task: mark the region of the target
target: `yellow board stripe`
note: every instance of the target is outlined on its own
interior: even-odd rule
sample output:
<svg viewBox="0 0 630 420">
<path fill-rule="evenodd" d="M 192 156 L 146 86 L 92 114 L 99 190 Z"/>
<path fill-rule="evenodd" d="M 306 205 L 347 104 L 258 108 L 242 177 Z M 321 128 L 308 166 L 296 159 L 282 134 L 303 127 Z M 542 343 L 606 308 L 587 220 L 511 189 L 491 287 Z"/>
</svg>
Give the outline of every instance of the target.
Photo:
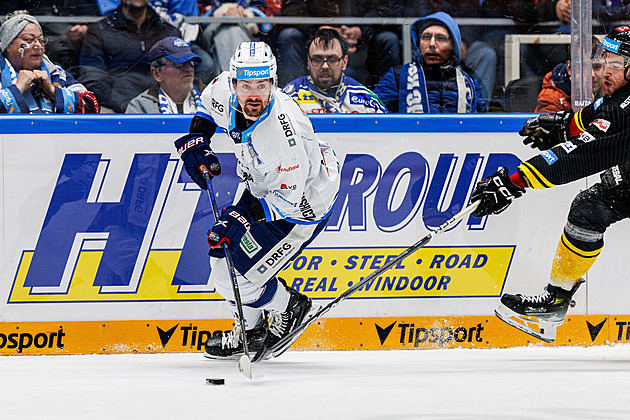
<svg viewBox="0 0 630 420">
<path fill-rule="evenodd" d="M 586 251 L 579 249 L 570 243 L 570 242 L 566 236 L 565 232 L 563 231 L 561 239 L 562 242 L 565 247 L 572 252 L 582 258 L 597 258 L 601 252 L 602 248 L 592 251 Z"/>
<path fill-rule="evenodd" d="M 556 186 L 547 180 L 537 169 L 527 162 L 523 162 L 518 168 L 520 170 L 524 173 L 533 189 L 541 189 L 550 188 Z"/>
</svg>

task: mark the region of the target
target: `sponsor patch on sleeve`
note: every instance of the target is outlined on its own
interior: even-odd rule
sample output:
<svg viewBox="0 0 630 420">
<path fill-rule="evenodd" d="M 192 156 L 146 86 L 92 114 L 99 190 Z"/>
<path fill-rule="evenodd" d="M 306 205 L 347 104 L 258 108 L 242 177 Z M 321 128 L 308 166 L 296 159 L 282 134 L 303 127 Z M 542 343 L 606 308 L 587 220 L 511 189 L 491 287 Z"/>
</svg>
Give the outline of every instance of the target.
<svg viewBox="0 0 630 420">
<path fill-rule="evenodd" d="M 542 151 L 541 155 L 546 161 L 548 165 L 551 165 L 557 161 L 558 159 L 557 155 L 550 150 L 547 150 L 543 152 Z"/>
<path fill-rule="evenodd" d="M 577 146 L 573 143 L 570 141 L 564 143 L 562 143 L 561 146 L 565 151 L 567 153 L 569 153 L 577 148 Z"/>
<path fill-rule="evenodd" d="M 602 131 L 606 133 L 609 128 L 611 123 L 607 120 L 601 119 L 596 119 L 590 124 L 593 125 Z"/>
</svg>

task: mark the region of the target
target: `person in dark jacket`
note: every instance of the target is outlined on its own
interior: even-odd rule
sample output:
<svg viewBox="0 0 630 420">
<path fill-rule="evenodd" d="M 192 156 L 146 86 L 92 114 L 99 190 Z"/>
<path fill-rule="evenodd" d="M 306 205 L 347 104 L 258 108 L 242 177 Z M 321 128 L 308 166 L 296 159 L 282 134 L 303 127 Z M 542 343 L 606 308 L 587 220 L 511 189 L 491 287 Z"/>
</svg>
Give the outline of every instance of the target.
<svg viewBox="0 0 630 420">
<path fill-rule="evenodd" d="M 79 80 L 89 89 L 94 92 L 101 103 L 115 112 L 124 112 L 129 101 L 152 85 L 153 81 L 147 56 L 150 47 L 160 40 L 170 36 L 181 37 L 180 31 L 162 19 L 148 5 L 148 0 L 123 0 L 118 8 L 110 15 L 99 21 L 89 25 L 88 31 L 84 40 L 79 60 Z"/>
<path fill-rule="evenodd" d="M 374 91 L 391 112 L 410 113 L 473 113 L 485 111 L 485 105 L 479 83 L 464 71 L 460 66 L 460 58 L 461 38 L 459 28 L 451 16 L 443 12 L 438 12 L 416 20 L 412 26 L 412 41 L 417 50 L 417 61 L 393 67 L 383 76 Z"/>
</svg>

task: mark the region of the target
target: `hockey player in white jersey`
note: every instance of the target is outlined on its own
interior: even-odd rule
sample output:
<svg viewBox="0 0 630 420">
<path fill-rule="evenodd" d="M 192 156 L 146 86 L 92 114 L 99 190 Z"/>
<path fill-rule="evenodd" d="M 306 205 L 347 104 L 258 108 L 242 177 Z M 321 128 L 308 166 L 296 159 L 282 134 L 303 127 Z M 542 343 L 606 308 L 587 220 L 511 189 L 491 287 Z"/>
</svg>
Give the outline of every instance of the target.
<svg viewBox="0 0 630 420">
<path fill-rule="evenodd" d="M 230 62 L 230 70 L 222 73 L 204 90 L 201 97 L 203 106 L 192 120 L 189 134 L 178 139 L 175 143 L 189 175 L 203 190 L 208 188 L 199 166 L 205 165 L 214 177 L 220 174 L 220 164 L 209 143 L 218 125 L 234 142 L 233 149 L 237 159 L 237 174 L 246 187 L 241 197 L 232 205 L 224 209 L 221 216 L 207 236 L 210 249 L 211 278 L 216 289 L 230 304 L 236 317 L 236 310 L 229 272 L 224 258 L 223 243 L 228 244 L 237 273 L 249 351 L 256 353 L 273 345 L 303 321 L 312 305 L 310 299 L 287 285 L 276 277 L 277 273 L 302 251 L 325 227 L 339 190 L 339 164 L 332 148 L 317 138 L 310 121 L 295 102 L 276 86 L 276 60 L 267 44 L 261 42 L 245 42 L 238 47 Z M 237 321 L 234 331 L 208 339 L 204 354 L 207 358 L 239 358 L 243 353 L 240 327 Z"/>
</svg>

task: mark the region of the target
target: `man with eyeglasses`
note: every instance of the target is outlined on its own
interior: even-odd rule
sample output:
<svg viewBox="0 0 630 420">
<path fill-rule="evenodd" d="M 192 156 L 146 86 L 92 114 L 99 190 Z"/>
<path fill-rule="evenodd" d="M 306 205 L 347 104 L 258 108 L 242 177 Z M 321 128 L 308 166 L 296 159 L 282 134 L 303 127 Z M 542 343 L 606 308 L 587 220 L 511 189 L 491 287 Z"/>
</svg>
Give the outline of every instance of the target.
<svg viewBox="0 0 630 420">
<path fill-rule="evenodd" d="M 495 314 L 505 322 L 543 341 L 552 342 L 556 337 L 556 328 L 563 323 L 568 307 L 574 305 L 572 298 L 584 281 L 583 277 L 594 263 L 602 250 L 604 233 L 610 225 L 630 217 L 630 83 L 630 27 L 621 26 L 610 32 L 604 39 L 595 57 L 603 64 L 603 97 L 574 114 L 570 112 L 540 115 L 527 121 L 519 133 L 527 138 L 523 142 L 543 152 L 522 163 L 511 176 L 505 167 L 478 184 L 470 200 L 480 202 L 473 215 L 480 217 L 503 212 L 514 199 L 524 194 L 527 188 L 542 189 L 554 187 L 600 173 L 601 181 L 581 192 L 574 198 L 554 257 L 549 282 L 541 295 L 504 294 Z"/>
<path fill-rule="evenodd" d="M 417 59 L 413 62 L 393 67 L 382 77 L 374 92 L 388 108 L 390 112 L 411 113 L 470 113 L 485 112 L 485 104 L 479 83 L 460 67 L 461 37 L 459 27 L 451 16 L 443 12 L 438 12 L 419 19 L 412 24 L 411 35 Z"/>
<path fill-rule="evenodd" d="M 567 111 L 571 111 L 571 60 L 569 59 L 564 63 L 560 63 L 550 72 L 544 77 L 542 87 L 538 97 L 537 104 L 535 112 L 544 113 Z M 593 43 L 592 52 L 592 86 L 593 100 L 597 100 L 601 95 L 601 90 L 603 86 L 603 65 L 600 60 L 594 56 L 600 44 L 599 40 L 594 35 L 592 38 Z M 568 52 L 568 56 L 571 57 L 571 49 L 569 45 Z"/>
<path fill-rule="evenodd" d="M 201 60 L 199 56 L 193 53 L 189 45 L 183 39 L 175 37 L 167 37 L 154 45 L 149 52 L 147 57 L 151 65 L 151 73 L 157 84 L 151 87 L 131 100 L 126 109 L 125 113 L 176 114 L 194 114 L 201 103 L 201 94 L 193 85 L 195 77 L 195 63 Z"/>
<path fill-rule="evenodd" d="M 39 114 L 62 113 L 100 113 L 100 106 L 95 96 L 90 92 L 71 75 L 58 65 L 51 62 L 45 54 L 46 39 L 36 18 L 26 13 L 19 12 L 6 20 L 0 28 L 0 48 L 2 52 L 0 56 L 0 113 L 35 113 Z"/>
<path fill-rule="evenodd" d="M 306 317 L 312 305 L 310 299 L 279 279 L 276 275 L 322 232 L 329 218 L 338 193 L 340 178 L 340 167 L 332 147 L 318 138 L 308 117 L 290 97 L 277 88 L 276 60 L 269 46 L 262 42 L 244 42 L 237 48 L 230 61 L 230 70 L 220 74 L 202 93 L 202 105 L 190 123 L 189 133 L 176 140 L 175 144 L 189 176 L 202 189 L 208 188 L 202 172 L 202 164 L 213 177 L 222 173 L 219 160 L 210 147 L 210 139 L 232 149 L 236 159 L 236 174 L 242 182 L 241 195 L 229 206 L 225 208 L 209 233 L 207 240 L 210 250 L 211 281 L 218 292 L 228 301 L 236 319 L 238 314 L 232 289 L 231 276 L 224 258 L 223 244 L 229 245 L 241 297 L 248 347 L 253 354 L 272 346 L 298 326 Z M 210 338 L 206 343 L 204 356 L 214 359 L 238 358 L 245 353 L 238 319 L 233 330 Z M 214 135 L 218 127 L 229 136 L 226 140 Z M 289 346 L 292 342 L 272 356 L 277 356 Z"/>
<path fill-rule="evenodd" d="M 348 61 L 348 51 L 349 45 L 339 32 L 331 28 L 321 28 L 315 32 L 308 44 L 308 53 L 307 60 L 310 76 L 304 76 L 296 79 L 285 86 L 284 91 L 295 100 L 306 113 L 384 113 L 388 112 L 378 97 L 371 91 L 352 78 L 344 74 Z"/>
</svg>

